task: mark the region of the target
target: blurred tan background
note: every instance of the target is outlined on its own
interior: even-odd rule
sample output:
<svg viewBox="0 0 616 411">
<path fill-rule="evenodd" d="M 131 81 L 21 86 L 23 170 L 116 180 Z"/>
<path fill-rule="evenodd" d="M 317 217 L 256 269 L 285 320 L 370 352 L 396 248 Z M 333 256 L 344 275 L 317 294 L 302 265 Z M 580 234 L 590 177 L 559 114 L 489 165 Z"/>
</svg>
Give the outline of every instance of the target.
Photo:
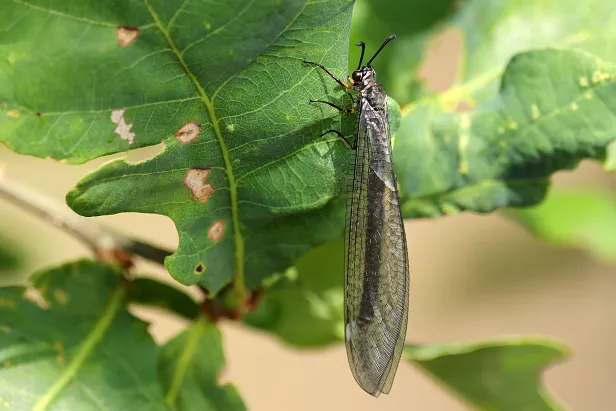
<svg viewBox="0 0 616 411">
<path fill-rule="evenodd" d="M 578 250 L 551 247 L 534 239 L 516 224 L 498 214 L 483 216 L 466 213 L 437 220 L 407 222 L 411 269 L 411 310 L 407 340 L 411 342 L 449 342 L 496 337 L 511 334 L 539 334 L 561 340 L 573 350 L 570 361 L 552 367 L 545 376 L 546 385 L 575 411 L 611 411 L 616 401 L 616 356 L 613 349 L 616 339 L 616 267 L 600 264 Z M 391 394 L 374 399 L 357 387 L 349 370 L 344 345 L 318 351 L 298 351 L 285 346 L 273 337 L 248 330 L 227 322 L 222 324 L 228 364 L 223 378 L 236 384 L 249 409 L 257 411 L 370 410 L 417 410 L 459 411 L 469 409 L 407 363 L 401 363 Z M 13 237 L 17 243 L 30 250 L 27 273 L 89 254 L 87 249 L 67 235 L 5 203 L 0 201 L 0 233 Z M 65 193 L 82 177 L 110 158 L 100 159 L 84 166 L 68 166 L 51 161 L 19 156 L 0 146 L 0 163 L 6 164 L 8 177 L 29 185 L 63 202 Z M 161 216 L 126 214 L 97 218 L 101 222 L 143 239 L 155 239 L 158 244 L 173 248 L 177 246 L 177 235 L 171 221 Z M 434 42 L 422 73 L 435 91 L 445 89 L 453 81 L 460 42 L 455 33 L 448 33 Z M 616 190 L 616 177 L 605 175 L 597 164 L 586 162 L 574 173 L 559 173 L 556 177 L 556 186 L 594 185 Z M 151 329 L 157 341 L 165 341 L 185 325 L 174 316 L 136 309 L 139 315 L 152 321 Z M 139 271 L 169 278 L 162 268 L 143 264 Z M 157 147 L 128 154 L 129 159 L 153 155 Z"/>
</svg>

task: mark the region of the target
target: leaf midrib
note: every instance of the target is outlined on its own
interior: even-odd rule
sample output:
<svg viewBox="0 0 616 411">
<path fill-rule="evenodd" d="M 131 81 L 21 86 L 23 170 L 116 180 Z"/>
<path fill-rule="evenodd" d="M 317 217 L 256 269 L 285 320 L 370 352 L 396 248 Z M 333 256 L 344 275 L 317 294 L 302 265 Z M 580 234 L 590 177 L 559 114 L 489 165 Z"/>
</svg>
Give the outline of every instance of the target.
<svg viewBox="0 0 616 411">
<path fill-rule="evenodd" d="M 217 117 L 212 103 L 205 91 L 185 62 L 180 51 L 171 38 L 170 33 L 160 20 L 157 14 L 150 4 L 148 0 L 143 0 L 156 25 L 167 41 L 171 50 L 178 60 L 190 80 L 195 86 L 206 109 L 210 118 L 214 132 L 219 143 L 225 166 L 226 174 L 229 182 L 230 202 L 235 248 L 236 272 L 234 280 L 234 288 L 239 302 L 241 303 L 244 299 L 245 290 L 244 269 L 244 243 L 239 222 L 239 215 L 237 195 L 237 184 L 233 171 L 228 149 L 224 141 Z"/>
<path fill-rule="evenodd" d="M 175 404 L 190 367 L 192 359 L 195 354 L 197 346 L 197 343 L 203 332 L 204 328 L 204 319 L 202 316 L 201 319 L 195 323 L 188 333 L 186 341 L 183 348 L 182 353 L 178 360 L 177 366 L 174 371 L 170 387 L 165 396 L 165 403 L 172 408 L 175 408 Z"/>
<path fill-rule="evenodd" d="M 71 381 L 84 364 L 88 357 L 93 351 L 98 343 L 100 342 L 122 306 L 125 293 L 124 289 L 119 286 L 113 293 L 104 311 L 92 330 L 86 337 L 73 358 L 61 374 L 57 378 L 55 382 L 39 399 L 36 404 L 32 407 L 32 411 L 43 411 L 49 408 L 50 404 L 55 400 L 60 393 Z"/>
</svg>

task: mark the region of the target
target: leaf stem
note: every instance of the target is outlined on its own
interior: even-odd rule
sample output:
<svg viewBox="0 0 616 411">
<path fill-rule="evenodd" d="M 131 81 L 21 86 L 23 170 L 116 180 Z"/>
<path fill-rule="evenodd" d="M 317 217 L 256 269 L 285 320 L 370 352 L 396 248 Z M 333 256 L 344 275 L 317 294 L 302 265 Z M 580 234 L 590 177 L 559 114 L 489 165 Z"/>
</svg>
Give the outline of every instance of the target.
<svg viewBox="0 0 616 411">
<path fill-rule="evenodd" d="M 67 207 L 32 189 L 7 178 L 0 167 L 0 197 L 28 212 L 39 217 L 56 227 L 72 235 L 85 244 L 99 257 L 109 255 L 109 252 L 124 252 L 124 254 L 133 254 L 162 265 L 166 257 L 172 254 L 171 251 L 156 247 L 125 236 L 109 228 L 88 222 Z"/>
</svg>

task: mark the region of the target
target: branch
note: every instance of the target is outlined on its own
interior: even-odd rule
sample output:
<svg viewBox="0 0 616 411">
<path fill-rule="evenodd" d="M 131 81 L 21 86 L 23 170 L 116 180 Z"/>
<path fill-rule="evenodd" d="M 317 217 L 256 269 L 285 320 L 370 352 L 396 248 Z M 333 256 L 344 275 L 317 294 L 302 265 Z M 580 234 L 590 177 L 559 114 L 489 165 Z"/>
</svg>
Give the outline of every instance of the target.
<svg viewBox="0 0 616 411">
<path fill-rule="evenodd" d="M 97 257 L 104 260 L 118 262 L 125 264 L 129 263 L 132 255 L 136 255 L 159 264 L 163 266 L 165 257 L 172 255 L 171 251 L 159 248 L 125 236 L 110 228 L 90 222 L 74 213 L 71 209 L 32 189 L 10 180 L 4 175 L 4 169 L 0 163 L 0 197 L 42 219 L 77 238 L 90 248 Z"/>
</svg>

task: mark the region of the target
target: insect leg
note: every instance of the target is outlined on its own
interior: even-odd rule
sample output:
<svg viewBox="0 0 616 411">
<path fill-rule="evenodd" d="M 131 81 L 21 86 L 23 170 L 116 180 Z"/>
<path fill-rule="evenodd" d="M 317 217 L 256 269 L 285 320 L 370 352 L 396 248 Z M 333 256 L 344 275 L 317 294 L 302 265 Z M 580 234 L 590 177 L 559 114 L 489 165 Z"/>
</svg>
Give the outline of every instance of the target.
<svg viewBox="0 0 616 411">
<path fill-rule="evenodd" d="M 345 109 L 338 106 L 330 102 L 329 102 L 322 100 L 315 100 L 311 99 L 310 102 L 315 103 L 323 103 L 328 105 L 342 112 L 347 113 L 351 113 L 355 112 L 355 109 L 354 108 L 350 109 Z"/>
<path fill-rule="evenodd" d="M 357 148 L 353 145 L 351 145 L 344 136 L 344 135 L 337 130 L 331 129 L 321 134 L 321 137 L 329 133 L 335 133 L 344 143 L 349 149 L 354 150 Z"/>
<path fill-rule="evenodd" d="M 349 94 L 348 90 L 346 93 L 350 98 L 352 102 L 352 105 L 354 108 L 355 104 L 355 100 L 351 94 L 350 92 Z"/>
<path fill-rule="evenodd" d="M 328 69 L 319 63 L 307 61 L 304 60 L 304 63 L 311 64 L 321 68 L 322 69 L 331 77 L 342 86 L 346 88 L 346 89 L 350 89 L 353 87 L 352 86 L 335 77 L 335 75 Z"/>
</svg>

